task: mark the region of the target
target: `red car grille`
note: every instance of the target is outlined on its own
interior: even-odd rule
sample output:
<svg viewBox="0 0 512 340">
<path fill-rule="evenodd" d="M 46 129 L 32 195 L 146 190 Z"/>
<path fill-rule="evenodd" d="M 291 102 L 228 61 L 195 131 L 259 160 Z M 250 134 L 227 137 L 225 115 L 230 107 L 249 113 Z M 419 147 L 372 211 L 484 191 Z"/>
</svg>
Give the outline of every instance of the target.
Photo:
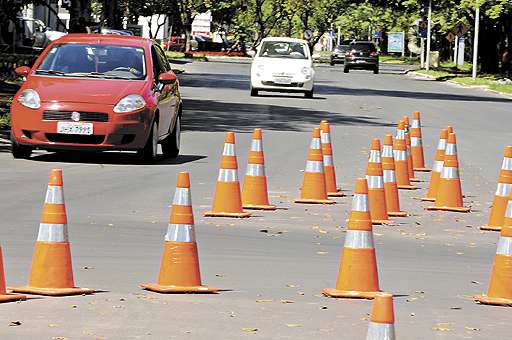
<svg viewBox="0 0 512 340">
<path fill-rule="evenodd" d="M 43 120 L 53 120 L 64 121 L 71 120 L 72 111 L 43 111 Z M 80 116 L 80 121 L 99 122 L 108 122 L 108 114 L 99 112 L 79 112 Z"/>
</svg>

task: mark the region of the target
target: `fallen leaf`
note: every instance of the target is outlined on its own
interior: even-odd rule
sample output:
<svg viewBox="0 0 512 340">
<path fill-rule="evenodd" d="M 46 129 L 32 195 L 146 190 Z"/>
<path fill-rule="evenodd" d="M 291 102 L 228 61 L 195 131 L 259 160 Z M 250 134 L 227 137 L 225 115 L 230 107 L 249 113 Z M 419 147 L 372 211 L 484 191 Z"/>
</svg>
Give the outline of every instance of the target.
<svg viewBox="0 0 512 340">
<path fill-rule="evenodd" d="M 432 330 L 439 331 L 449 331 L 452 329 L 441 327 L 435 327 L 431 329 L 434 329 Z"/>
<path fill-rule="evenodd" d="M 472 279 L 471 283 L 476 284 L 482 284 L 480 282 L 473 280 Z"/>
<path fill-rule="evenodd" d="M 59 327 L 59 325 L 57 324 L 48 324 L 48 327 L 52 328 Z"/>
<path fill-rule="evenodd" d="M 302 327 L 302 325 L 300 324 L 296 324 L 290 323 L 292 324 L 286 324 L 287 327 L 293 328 L 298 327 Z"/>
<path fill-rule="evenodd" d="M 452 307 L 450 307 L 450 309 L 455 310 L 461 310 L 462 308 L 463 307 L 454 306 Z"/>
<path fill-rule="evenodd" d="M 319 251 L 315 253 L 319 254 L 317 255 L 324 255 L 329 253 L 325 251 Z"/>
<path fill-rule="evenodd" d="M 480 329 L 475 327 L 470 327 L 466 326 L 465 329 L 469 331 L 480 331 Z"/>
<path fill-rule="evenodd" d="M 291 304 L 295 302 L 291 300 L 281 299 L 280 302 L 284 304 Z"/>
<path fill-rule="evenodd" d="M 270 300 L 266 299 L 268 300 L 262 299 L 260 300 L 256 300 L 257 303 L 262 303 L 273 302 L 273 300 Z"/>
<path fill-rule="evenodd" d="M 242 328 L 243 331 L 247 332 L 251 332 L 253 333 L 258 331 L 258 328 Z"/>
<path fill-rule="evenodd" d="M 11 321 L 9 324 L 9 326 L 18 326 L 22 324 L 21 321 Z"/>
</svg>

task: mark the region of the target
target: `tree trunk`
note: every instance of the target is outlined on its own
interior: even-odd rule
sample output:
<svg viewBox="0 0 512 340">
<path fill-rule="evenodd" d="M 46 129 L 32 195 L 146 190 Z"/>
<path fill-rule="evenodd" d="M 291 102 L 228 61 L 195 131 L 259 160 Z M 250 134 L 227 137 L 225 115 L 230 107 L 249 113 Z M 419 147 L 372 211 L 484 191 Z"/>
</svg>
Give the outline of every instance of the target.
<svg viewBox="0 0 512 340">
<path fill-rule="evenodd" d="M 495 74 L 500 72 L 499 65 L 501 54 L 498 47 L 500 41 L 500 37 L 499 30 L 495 27 L 495 23 L 490 20 L 490 19 L 483 17 L 480 24 L 480 36 L 485 38 L 480 40 L 480 46 L 479 48 L 482 53 L 480 53 L 481 69 L 481 73 L 488 73 Z"/>
</svg>

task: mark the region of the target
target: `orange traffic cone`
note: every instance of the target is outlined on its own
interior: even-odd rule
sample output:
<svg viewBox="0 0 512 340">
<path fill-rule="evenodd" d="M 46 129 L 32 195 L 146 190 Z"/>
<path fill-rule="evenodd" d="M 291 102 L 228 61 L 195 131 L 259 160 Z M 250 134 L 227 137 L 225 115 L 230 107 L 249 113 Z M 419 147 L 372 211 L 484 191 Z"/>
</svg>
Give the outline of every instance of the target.
<svg viewBox="0 0 512 340">
<path fill-rule="evenodd" d="M 395 340 L 394 317 L 393 295 L 389 293 L 380 293 L 376 295 L 372 305 L 372 309 L 366 340 Z"/>
<path fill-rule="evenodd" d="M 469 212 L 470 208 L 463 207 L 463 198 L 459 173 L 456 140 L 455 133 L 450 133 L 448 137 L 443 166 L 439 182 L 438 192 L 436 197 L 435 206 L 426 208 L 429 210 L 441 210 L 459 212 Z"/>
<path fill-rule="evenodd" d="M 321 150 L 320 132 L 320 128 L 314 128 L 306 165 L 301 193 L 301 197 L 295 200 L 296 203 L 317 204 L 334 204 L 335 202 L 328 199 L 325 181 L 322 148 Z"/>
<path fill-rule="evenodd" d="M 504 157 L 499 175 L 497 188 L 491 210 L 490 209 L 488 224 L 480 227 L 483 230 L 500 231 L 503 224 L 504 216 L 508 201 L 508 199 L 512 191 L 512 146 L 506 146 L 504 153 Z"/>
<path fill-rule="evenodd" d="M 264 154 L 262 140 L 262 130 L 258 128 L 253 131 L 251 147 L 248 158 L 248 163 L 242 191 L 242 198 L 243 208 L 261 210 L 275 210 L 277 206 L 269 204 L 267 186 L 267 181 L 265 173 Z"/>
<path fill-rule="evenodd" d="M 62 169 L 53 169 L 50 174 L 46 196 L 41 218 L 38 236 L 35 246 L 32 262 L 32 266 L 28 284 L 27 286 L 11 288 L 15 292 L 42 295 L 59 296 L 68 295 L 89 294 L 95 292 L 92 289 L 75 287 L 73 275 L 70 245 L 68 240 L 67 219 L 63 191 Z"/>
<path fill-rule="evenodd" d="M 411 147 L 411 151 L 414 171 L 423 172 L 429 172 L 430 170 L 425 167 L 424 152 L 422 142 L 422 132 L 421 127 L 420 112 L 416 111 L 413 114 L 412 122 L 410 127 Z"/>
<path fill-rule="evenodd" d="M 336 180 L 335 168 L 333 162 L 333 153 L 330 135 L 330 126 L 327 120 L 322 120 L 320 124 L 321 144 L 322 148 L 324 169 L 326 185 L 327 195 L 334 197 L 343 197 L 344 195 L 341 191 L 341 189 L 337 187 Z"/>
<path fill-rule="evenodd" d="M 323 290 L 323 294 L 330 297 L 359 298 L 373 299 L 379 291 L 378 275 L 375 251 L 374 247 L 372 225 L 368 205 L 368 191 L 367 180 L 363 178 L 359 178 L 356 182 L 353 199 L 351 213 L 348 222 L 347 230 L 336 284 L 336 288 L 327 288 Z"/>
<path fill-rule="evenodd" d="M 406 145 L 407 156 L 408 170 L 408 174 L 411 182 L 421 182 L 421 180 L 415 177 L 415 173 L 414 173 L 412 157 L 411 148 L 411 140 L 409 130 L 409 120 L 407 116 L 404 116 L 403 123 L 404 121 L 404 130 Z"/>
<path fill-rule="evenodd" d="M 386 199 L 387 212 L 389 216 L 402 217 L 408 216 L 407 212 L 401 211 L 400 207 L 398 189 L 396 181 L 395 170 L 395 164 L 393 156 L 393 138 L 391 134 L 385 135 L 382 156 L 383 179 Z"/>
<path fill-rule="evenodd" d="M 425 201 L 435 201 L 438 191 L 439 181 L 443 166 L 446 143 L 448 136 L 448 129 L 446 128 L 441 130 L 438 144 L 435 156 L 435 158 L 431 174 L 430 182 L 428 191 L 425 197 L 420 198 L 420 200 Z"/>
<path fill-rule="evenodd" d="M 165 236 L 164 248 L 161 262 L 160 271 L 157 283 L 144 283 L 139 286 L 142 288 L 161 293 L 216 293 L 219 289 L 203 286 L 201 282 L 197 245 L 196 242 L 190 188 L 189 172 L 179 172 L 177 179 L 176 189 L 172 205 L 167 232 Z"/>
<path fill-rule="evenodd" d="M 5 279 L 5 275 L 4 271 L 3 262 L 2 248 L 0 246 L 0 303 L 4 302 L 8 302 L 24 300 L 26 299 L 26 295 L 17 294 L 13 294 L 7 293 Z"/>
<path fill-rule="evenodd" d="M 393 150 L 395 165 L 397 183 L 398 189 L 416 190 L 418 188 L 410 184 L 410 178 L 408 169 L 407 152 L 406 142 L 405 137 L 404 122 L 400 121 L 396 137 L 393 143 Z"/>
<path fill-rule="evenodd" d="M 484 304 L 508 306 L 512 306 L 512 228 L 512 196 L 511 194 L 508 204 L 498 244 L 489 285 L 487 295 L 478 295 L 473 298 L 477 301 Z"/>
<path fill-rule="evenodd" d="M 376 138 L 372 140 L 370 155 L 367 167 L 366 177 L 368 184 L 368 196 L 371 220 L 373 224 L 387 224 L 391 223 L 387 213 L 385 189 L 384 188 L 382 163 L 380 149 L 381 149 L 380 140 Z"/>
<path fill-rule="evenodd" d="M 204 213 L 204 216 L 209 217 L 236 217 L 241 218 L 250 217 L 251 213 L 243 211 L 241 198 L 240 185 L 238 179 L 238 170 L 237 159 L 235 149 L 235 136 L 234 132 L 227 132 L 226 134 L 225 141 L 215 193 L 211 211 Z"/>
</svg>

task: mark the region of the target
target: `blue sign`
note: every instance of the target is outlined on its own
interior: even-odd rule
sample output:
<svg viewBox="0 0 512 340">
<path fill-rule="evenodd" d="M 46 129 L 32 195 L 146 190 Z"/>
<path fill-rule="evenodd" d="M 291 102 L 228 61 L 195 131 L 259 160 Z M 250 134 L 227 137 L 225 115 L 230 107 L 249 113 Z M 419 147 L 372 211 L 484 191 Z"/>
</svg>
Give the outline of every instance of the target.
<svg viewBox="0 0 512 340">
<path fill-rule="evenodd" d="M 405 45 L 404 40 L 404 32 L 388 32 L 387 37 L 388 35 L 388 49 L 387 47 L 388 52 L 394 52 L 403 53 Z"/>
<path fill-rule="evenodd" d="M 382 31 L 376 31 L 374 34 L 374 38 L 377 39 L 381 39 L 382 37 Z"/>
</svg>

